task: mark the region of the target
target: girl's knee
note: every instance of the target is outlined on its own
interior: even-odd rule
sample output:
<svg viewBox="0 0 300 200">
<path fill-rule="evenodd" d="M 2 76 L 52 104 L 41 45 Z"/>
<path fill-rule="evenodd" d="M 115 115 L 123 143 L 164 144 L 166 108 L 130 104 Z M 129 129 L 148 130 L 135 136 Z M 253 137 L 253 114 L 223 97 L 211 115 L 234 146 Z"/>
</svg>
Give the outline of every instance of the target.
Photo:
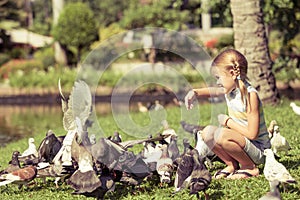
<svg viewBox="0 0 300 200">
<path fill-rule="evenodd" d="M 202 137 L 204 141 L 206 141 L 213 138 L 216 130 L 217 130 L 217 127 L 215 126 L 209 125 L 205 127 L 202 132 Z"/>
</svg>

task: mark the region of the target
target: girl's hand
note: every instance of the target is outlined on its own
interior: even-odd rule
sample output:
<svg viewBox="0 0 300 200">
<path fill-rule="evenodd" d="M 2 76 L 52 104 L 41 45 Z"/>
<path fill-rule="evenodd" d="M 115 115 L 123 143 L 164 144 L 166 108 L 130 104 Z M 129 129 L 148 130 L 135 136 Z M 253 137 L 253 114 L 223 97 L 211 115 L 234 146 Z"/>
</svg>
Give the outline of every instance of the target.
<svg viewBox="0 0 300 200">
<path fill-rule="evenodd" d="M 185 105 L 188 110 L 193 108 L 193 102 L 196 98 L 196 95 L 194 91 L 192 90 L 190 90 L 185 97 Z"/>
<path fill-rule="evenodd" d="M 218 116 L 218 120 L 219 124 L 223 126 L 227 126 L 227 124 L 226 124 L 230 118 L 228 115 L 223 114 L 219 114 Z"/>
</svg>

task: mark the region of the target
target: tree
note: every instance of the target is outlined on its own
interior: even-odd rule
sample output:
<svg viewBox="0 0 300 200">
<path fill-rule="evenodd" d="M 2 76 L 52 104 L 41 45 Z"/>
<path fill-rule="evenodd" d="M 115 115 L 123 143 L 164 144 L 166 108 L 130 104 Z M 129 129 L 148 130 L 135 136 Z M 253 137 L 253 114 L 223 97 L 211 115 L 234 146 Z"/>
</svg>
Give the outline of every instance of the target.
<svg viewBox="0 0 300 200">
<path fill-rule="evenodd" d="M 248 63 L 248 72 L 249 78 L 254 86 L 258 91 L 263 101 L 266 102 L 274 103 L 278 102 L 279 94 L 276 86 L 274 74 L 272 72 L 272 64 L 269 53 L 268 42 L 265 29 L 262 10 L 260 4 L 260 0 L 249 0 L 245 2 L 244 0 L 231 0 L 230 2 L 231 10 L 233 17 L 234 42 L 235 48 L 241 52 L 247 57 Z"/>
<path fill-rule="evenodd" d="M 139 0 L 131 0 L 128 9 L 124 11 L 124 15 L 120 22 L 123 28 L 130 29 L 148 27 L 161 27 L 169 29 L 177 30 L 181 29 L 182 25 L 187 23 L 189 19 L 188 11 L 181 11 L 182 1 L 180 0 L 148 1 L 141 4 Z"/>
<path fill-rule="evenodd" d="M 95 22 L 93 13 L 87 5 L 79 2 L 80 3 L 70 3 L 65 6 L 60 15 L 58 19 L 58 23 L 53 27 L 53 37 L 63 45 L 65 45 L 71 51 L 73 47 L 76 49 L 75 54 L 77 58 L 77 63 L 80 62 L 83 51 L 89 49 L 90 45 L 97 39 L 98 33 L 98 29 Z"/>
</svg>

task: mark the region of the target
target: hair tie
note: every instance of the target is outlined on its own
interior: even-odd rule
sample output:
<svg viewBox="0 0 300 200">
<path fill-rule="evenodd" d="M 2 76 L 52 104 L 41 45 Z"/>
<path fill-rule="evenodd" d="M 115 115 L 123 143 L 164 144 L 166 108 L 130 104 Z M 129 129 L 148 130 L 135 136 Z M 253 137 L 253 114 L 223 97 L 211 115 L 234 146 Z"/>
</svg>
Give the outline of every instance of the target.
<svg viewBox="0 0 300 200">
<path fill-rule="evenodd" d="M 239 74 L 237 77 L 237 80 L 241 80 L 241 76 Z"/>
</svg>

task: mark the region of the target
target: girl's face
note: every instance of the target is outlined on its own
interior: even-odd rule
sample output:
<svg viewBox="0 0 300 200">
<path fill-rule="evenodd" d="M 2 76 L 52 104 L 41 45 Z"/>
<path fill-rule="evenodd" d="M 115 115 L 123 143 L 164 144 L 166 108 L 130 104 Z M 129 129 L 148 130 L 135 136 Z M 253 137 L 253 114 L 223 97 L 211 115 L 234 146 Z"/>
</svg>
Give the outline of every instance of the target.
<svg viewBox="0 0 300 200">
<path fill-rule="evenodd" d="M 212 71 L 217 81 L 217 85 L 222 88 L 224 89 L 224 93 L 227 94 L 234 90 L 237 86 L 235 81 L 237 77 L 235 74 L 234 70 L 227 70 L 223 68 L 218 67 L 214 67 Z"/>
</svg>

